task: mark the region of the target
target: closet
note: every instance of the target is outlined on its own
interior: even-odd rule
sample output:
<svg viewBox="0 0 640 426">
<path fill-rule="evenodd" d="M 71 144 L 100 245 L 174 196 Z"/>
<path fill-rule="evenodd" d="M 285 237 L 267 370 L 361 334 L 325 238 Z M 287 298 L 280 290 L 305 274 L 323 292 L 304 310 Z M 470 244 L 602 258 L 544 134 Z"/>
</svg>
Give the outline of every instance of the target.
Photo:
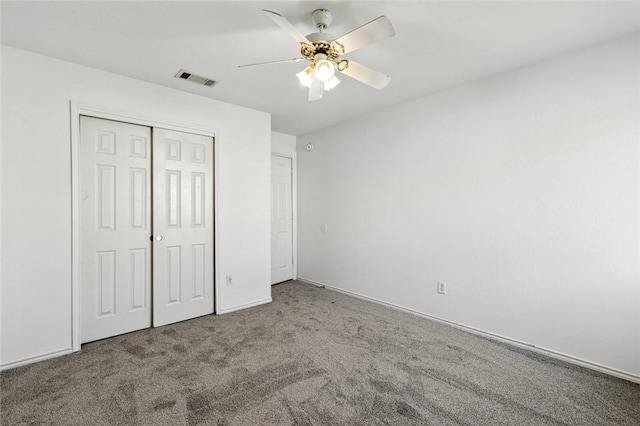
<svg viewBox="0 0 640 426">
<path fill-rule="evenodd" d="M 83 343 L 154 326 L 159 326 L 213 313 L 214 259 L 214 178 L 213 137 L 90 117 L 80 116 L 79 172 L 80 268 L 80 336 Z"/>
</svg>

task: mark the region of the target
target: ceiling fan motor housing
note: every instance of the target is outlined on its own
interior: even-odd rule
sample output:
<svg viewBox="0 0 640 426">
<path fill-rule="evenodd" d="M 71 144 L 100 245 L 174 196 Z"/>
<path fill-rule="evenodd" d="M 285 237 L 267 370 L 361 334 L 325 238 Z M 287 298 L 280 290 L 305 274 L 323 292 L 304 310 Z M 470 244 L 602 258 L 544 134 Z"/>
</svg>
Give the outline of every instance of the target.
<svg viewBox="0 0 640 426">
<path fill-rule="evenodd" d="M 344 53 L 344 47 L 335 41 L 335 36 L 323 31 L 331 24 L 333 16 L 332 12 L 326 9 L 318 9 L 313 12 L 311 16 L 314 23 L 319 32 L 309 34 L 305 37 L 312 43 L 310 44 L 302 43 L 301 49 L 301 53 L 307 60 L 316 63 L 316 55 L 320 54 L 325 55 L 327 60 L 331 61 L 335 61 L 340 55 Z"/>
</svg>

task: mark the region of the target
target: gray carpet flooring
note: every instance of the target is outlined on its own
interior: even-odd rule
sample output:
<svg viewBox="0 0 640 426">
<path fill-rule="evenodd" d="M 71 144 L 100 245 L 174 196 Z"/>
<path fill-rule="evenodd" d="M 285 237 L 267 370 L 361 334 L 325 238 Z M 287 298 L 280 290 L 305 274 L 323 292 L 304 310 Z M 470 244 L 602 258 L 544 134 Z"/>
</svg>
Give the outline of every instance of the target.
<svg viewBox="0 0 640 426">
<path fill-rule="evenodd" d="M 168 326 L 136 332 L 84 345 L 80 352 L 1 373 L 1 425 L 44 424 L 67 425 L 403 425 L 415 424 L 456 425 L 640 425 L 640 386 L 521 349 L 476 336 L 439 323 L 327 290 L 294 281 L 273 287 L 273 303 L 221 316 L 208 316 Z"/>
</svg>

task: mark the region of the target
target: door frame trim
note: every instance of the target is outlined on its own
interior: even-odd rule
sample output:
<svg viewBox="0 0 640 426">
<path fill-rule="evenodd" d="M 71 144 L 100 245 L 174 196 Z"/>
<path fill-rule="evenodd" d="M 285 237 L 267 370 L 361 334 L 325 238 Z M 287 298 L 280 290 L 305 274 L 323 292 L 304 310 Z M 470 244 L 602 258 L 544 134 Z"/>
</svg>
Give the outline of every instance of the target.
<svg viewBox="0 0 640 426">
<path fill-rule="evenodd" d="M 212 137 L 214 142 L 214 214 L 214 314 L 219 311 L 220 302 L 217 283 L 221 282 L 219 278 L 219 227 L 217 211 L 219 188 L 219 152 L 218 129 L 200 124 L 180 122 L 174 120 L 142 114 L 101 106 L 91 105 L 76 101 L 70 101 L 71 167 L 71 209 L 72 215 L 71 258 L 71 332 L 72 352 L 78 352 L 81 347 L 80 324 L 80 230 L 79 215 L 80 211 L 79 172 L 80 115 L 118 121 L 150 127 L 155 127 Z"/>
<path fill-rule="evenodd" d="M 277 156 L 291 159 L 292 169 L 291 178 L 292 204 L 292 242 L 293 264 L 292 279 L 297 280 L 298 265 L 297 246 L 297 175 L 296 154 L 294 153 L 271 152 L 271 156 Z"/>
</svg>

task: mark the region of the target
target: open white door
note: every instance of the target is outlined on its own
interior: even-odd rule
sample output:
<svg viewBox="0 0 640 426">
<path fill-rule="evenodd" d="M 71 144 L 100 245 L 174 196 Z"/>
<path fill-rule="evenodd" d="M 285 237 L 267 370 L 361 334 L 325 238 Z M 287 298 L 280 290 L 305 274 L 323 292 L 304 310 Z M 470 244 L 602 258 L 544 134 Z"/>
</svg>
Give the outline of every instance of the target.
<svg viewBox="0 0 640 426">
<path fill-rule="evenodd" d="M 151 223 L 150 198 L 150 153 L 151 128 L 141 126 L 83 116 L 80 120 L 79 172 L 80 194 L 80 251 L 81 343 L 92 341 L 149 327 L 151 323 L 150 301 L 151 297 L 151 244 L 149 239 Z"/>
<path fill-rule="evenodd" d="M 153 326 L 159 326 L 213 313 L 214 254 L 213 235 L 214 231 L 213 208 L 213 138 L 204 136 L 154 128 L 153 133 L 153 275 L 154 279 L 153 304 Z"/>
<path fill-rule="evenodd" d="M 293 279 L 293 227 L 292 204 L 292 159 L 272 154 L 271 179 L 271 260 L 272 264 L 271 271 L 271 285 Z"/>
</svg>

